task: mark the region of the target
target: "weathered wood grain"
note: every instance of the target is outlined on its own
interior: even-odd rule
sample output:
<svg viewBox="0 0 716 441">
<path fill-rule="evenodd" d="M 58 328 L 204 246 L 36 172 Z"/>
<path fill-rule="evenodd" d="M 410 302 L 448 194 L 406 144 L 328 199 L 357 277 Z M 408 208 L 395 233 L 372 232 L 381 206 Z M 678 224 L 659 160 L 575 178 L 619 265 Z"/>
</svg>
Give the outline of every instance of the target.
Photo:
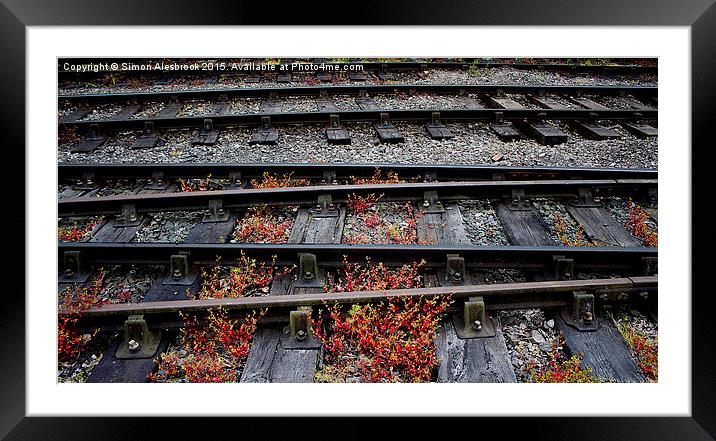
<svg viewBox="0 0 716 441">
<path fill-rule="evenodd" d="M 517 211 L 509 210 L 504 202 L 498 202 L 495 207 L 496 213 L 511 244 L 515 245 L 534 246 L 552 246 L 556 245 L 555 241 L 552 239 L 546 226 L 541 218 L 533 209 L 528 211 Z"/>
<path fill-rule="evenodd" d="M 436 337 L 435 344 L 439 362 L 438 367 L 437 381 L 443 383 L 500 383 L 517 381 L 512 367 L 499 320 L 493 319 L 496 332 L 496 337 L 473 339 L 459 339 L 450 316 L 443 321 Z M 419 240 L 435 240 L 434 244 L 470 244 L 459 207 L 450 203 L 443 214 L 427 214 L 417 219 Z M 446 278 L 446 271 L 442 270 L 425 276 L 426 286 L 446 286 L 451 283 Z M 484 283 L 484 278 L 469 271 L 465 276 L 465 283 L 472 284 Z"/>
<path fill-rule="evenodd" d="M 623 338 L 610 319 L 602 316 L 598 317 L 598 330 L 591 332 L 581 332 L 566 324 L 557 313 L 555 321 L 557 327 L 564 335 L 567 350 L 572 356 L 582 352 L 584 356 L 582 363 L 583 367 L 592 369 L 592 374 L 603 381 L 613 381 L 622 383 L 645 382 L 645 378 L 641 372 Z"/>
<path fill-rule="evenodd" d="M 121 334 L 112 340 L 99 363 L 91 371 L 87 379 L 87 383 L 141 383 L 146 382 L 146 377 L 154 368 L 154 358 L 121 360 L 118 359 L 114 356 L 119 346 L 124 341 Z M 166 350 L 170 339 L 169 333 L 163 333 L 158 349 L 156 354 L 160 354 Z"/>
<path fill-rule="evenodd" d="M 320 349 L 287 349 L 281 346 L 281 336 L 284 331 L 283 327 L 259 327 L 255 333 L 250 352 L 240 382 L 255 382 L 304 383 L 312 382 L 319 362 Z M 340 243 L 346 212 L 344 206 L 337 217 L 318 218 L 311 216 L 308 210 L 304 208 L 300 209 L 289 237 L 289 243 Z M 293 274 L 274 278 L 269 295 L 284 295 L 317 293 L 322 292 L 322 288 L 293 288 Z"/>
<path fill-rule="evenodd" d="M 637 247 L 642 244 L 637 240 L 616 221 L 606 209 L 602 207 L 573 207 L 569 205 L 564 205 L 570 214 L 583 228 L 586 235 L 599 246 Z"/>
<path fill-rule="evenodd" d="M 227 221 L 221 222 L 200 222 L 194 225 L 188 234 L 185 240 L 186 243 L 223 243 L 228 242 L 229 238 L 235 227 L 238 216 L 238 213 L 230 213 Z"/>
</svg>

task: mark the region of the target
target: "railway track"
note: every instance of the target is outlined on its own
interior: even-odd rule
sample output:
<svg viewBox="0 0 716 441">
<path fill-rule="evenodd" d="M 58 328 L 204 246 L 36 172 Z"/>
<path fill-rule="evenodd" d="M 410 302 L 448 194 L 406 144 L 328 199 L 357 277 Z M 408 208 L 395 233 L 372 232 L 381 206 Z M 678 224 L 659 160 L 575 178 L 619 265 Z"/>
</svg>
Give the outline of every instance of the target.
<svg viewBox="0 0 716 441">
<path fill-rule="evenodd" d="M 583 363 L 602 381 L 647 381 L 608 315 L 613 308 L 628 304 L 656 315 L 658 252 L 654 237 L 644 235 L 657 223 L 657 170 L 573 167 L 514 167 L 477 165 L 280 163 L 92 164 L 66 163 L 58 165 L 58 216 L 63 225 L 73 225 L 72 240 L 58 242 L 58 294 L 62 299 L 59 316 L 76 317 L 77 333 L 100 331 L 106 348 L 87 380 L 91 382 L 130 382 L 169 377 L 159 354 L 174 354 L 189 327 L 216 325 L 215 311 L 224 311 L 229 319 L 256 328 L 237 382 L 313 382 L 325 375 L 330 349 L 319 331 L 333 329 L 314 321 L 318 313 L 329 314 L 342 304 L 344 313 L 360 306 L 450 300 L 436 317 L 442 324 L 435 335 L 437 378 L 441 382 L 517 382 L 504 333 L 513 331 L 499 319 L 504 311 L 540 308 L 563 335 L 566 353 L 584 355 Z M 592 96 L 635 97 L 655 104 L 656 88 L 636 87 L 363 84 L 359 85 L 270 88 L 207 89 L 164 92 L 60 95 L 59 99 L 77 107 L 57 123 L 61 129 L 72 128 L 87 134 L 75 151 L 88 153 L 101 146 L 111 131 L 142 130 L 151 149 L 167 129 L 196 128 L 201 145 L 214 145 L 220 131 L 248 125 L 268 138 L 274 124 L 326 124 L 329 130 L 342 130 L 342 122 L 376 121 L 376 130 L 390 129 L 392 121 L 425 122 L 428 132 L 446 136 L 443 120 L 480 121 L 529 134 L 549 144 L 550 120 L 567 121 L 598 133 L 599 121 L 607 119 L 648 131 L 644 121 L 657 118 L 656 110 L 647 106 L 625 110 L 587 108 Z M 327 107 L 334 96 L 348 96 L 363 104 L 373 96 L 397 94 L 452 95 L 471 99 L 477 108 L 339 110 Z M 363 266 L 388 281 L 410 272 L 400 285 L 360 290 L 347 283 L 353 269 Z M 227 101 L 239 99 L 274 101 L 272 110 L 251 114 L 228 114 Z M 149 282 L 129 297 L 115 282 L 101 282 L 118 268 Z M 324 105 L 323 110 L 307 112 L 280 112 L 282 100 L 298 96 Z M 162 117 L 132 118 L 149 101 L 161 101 L 177 112 Z M 176 116 L 182 105 L 198 99 L 211 101 L 210 113 L 188 117 Z M 102 120 L 81 120 L 93 107 L 119 104 L 118 117 Z M 244 295 L 234 296 L 222 292 L 248 273 L 251 277 Z M 105 299 L 80 308 L 72 303 L 83 289 Z M 281 232 L 265 242 L 248 233 L 278 226 Z M 650 72 L 650 68 L 611 67 L 617 73 Z M 535 106 L 528 109 L 508 97 L 517 93 Z M 546 65 L 535 69 L 578 71 L 582 68 Z M 379 76 L 394 69 L 380 64 L 368 69 Z M 571 101 L 577 108 L 561 108 L 554 99 Z M 468 69 L 463 62 L 438 68 Z M 632 224 L 635 213 L 640 216 L 640 231 Z M 405 72 L 426 67 L 402 65 Z M 162 216 L 175 216 L 167 228 Z M 160 226 L 160 236 L 145 233 Z M 186 316 L 198 318 L 194 326 L 187 323 Z M 258 318 L 247 313 L 262 310 Z"/>
<path fill-rule="evenodd" d="M 433 139 L 448 139 L 454 136 L 443 122 L 481 121 L 490 123 L 490 128 L 501 139 L 506 141 L 522 138 L 522 132 L 547 144 L 566 142 L 568 135 L 547 121 L 569 122 L 577 130 L 594 139 L 613 139 L 621 136 L 598 122 L 606 120 L 617 121 L 627 130 L 643 138 L 656 136 L 657 129 L 645 122 L 658 118 L 656 108 L 647 103 L 656 103 L 656 87 L 460 85 L 444 85 L 400 84 L 396 85 L 333 86 L 266 88 L 247 88 L 59 96 L 66 109 L 57 122 L 63 130 L 74 130 L 84 134 L 84 140 L 71 151 L 78 152 L 91 152 L 103 144 L 110 132 L 131 130 L 143 132 L 132 148 L 152 148 L 160 141 L 162 129 L 192 128 L 200 130 L 192 142 L 201 145 L 215 145 L 222 128 L 253 126 L 250 144 L 276 144 L 279 134 L 273 125 L 317 123 L 325 125 L 325 135 L 329 143 L 349 145 L 352 136 L 342 123 L 357 122 L 373 122 L 382 143 L 404 143 L 404 136 L 392 125 L 394 121 L 426 123 L 426 130 Z M 431 96 L 454 95 L 452 103 L 440 107 L 416 108 L 405 99 L 417 94 L 431 103 Z M 597 102 L 600 96 L 631 98 L 624 108 L 615 109 Z M 115 106 L 106 118 L 94 117 L 96 107 Z M 355 100 L 339 107 L 333 100 L 337 96 Z M 373 101 L 376 96 L 398 97 L 381 103 Z M 299 100 L 286 111 L 284 104 L 286 99 Z"/>
<path fill-rule="evenodd" d="M 208 172 L 228 177 L 230 171 L 258 177 L 265 172 L 288 172 L 290 165 L 251 165 L 239 170 L 230 165 L 170 165 L 158 170 L 154 165 L 90 167 L 79 165 L 60 166 L 61 179 L 87 186 L 88 178 L 95 186 L 106 180 L 145 179 L 154 186 L 158 172 L 163 173 L 164 192 L 102 197 L 88 196 L 59 199 L 59 216 L 104 216 L 108 218 L 87 242 L 67 242 L 58 244 L 61 290 L 78 283 L 88 284 L 94 271 L 105 266 L 161 266 L 166 273 L 155 281 L 141 303 L 95 306 L 83 313 L 81 326 L 111 332 L 124 329 L 129 320 L 141 316 L 142 326 L 169 331 L 184 326 L 178 315 L 193 312 L 206 319 L 207 311 L 220 306 L 227 309 L 231 317 L 241 318 L 244 309 L 269 308 L 260 325 L 270 328 L 284 324 L 305 307 L 321 308 L 331 302 L 346 304 L 372 302 L 387 298 L 453 296 L 457 303 L 446 312 L 455 316 L 465 316 L 464 305 L 474 306 L 470 299 L 481 297 L 479 305 L 492 312 L 518 308 L 539 308 L 568 310 L 578 304 L 574 292 L 585 293 L 591 308 L 615 302 L 654 305 L 657 292 L 657 250 L 633 242 L 631 247 L 568 247 L 546 244 L 548 233 L 528 201 L 536 197 L 570 201 L 572 213 L 589 213 L 603 220 L 606 212 L 593 198 L 630 197 L 647 200 L 654 195 L 657 183 L 655 171 L 586 169 L 398 166 L 403 176 L 456 180 L 383 184 L 330 184 L 268 189 L 238 188 L 218 191 L 176 192 L 170 182 L 178 176 L 201 176 Z M 342 231 L 350 214 L 345 208 L 347 194 L 364 195 L 381 193 L 386 201 L 413 204 L 422 215 L 415 226 L 424 240 L 432 235 L 432 244 L 341 244 Z M 175 293 L 186 290 L 196 296 L 203 282 L 200 267 L 211 268 L 218 260 L 229 266 L 246 255 L 263 264 L 292 269 L 288 281 L 273 282 L 290 296 L 264 296 L 214 300 L 187 299 Z M 341 270 L 342 260 L 359 262 L 367 257 L 392 269 L 422 259 L 421 270 L 435 278 L 430 287 L 386 292 L 379 291 L 322 294 L 330 274 Z M 239 217 L 253 205 L 299 205 L 293 244 L 226 243 Z M 194 226 L 192 238 L 214 243 L 132 243 L 130 233 L 139 231 L 147 222 L 141 217 L 160 211 L 204 210 L 217 200 L 227 216 L 224 220 L 209 219 Z M 459 202 L 477 198 L 493 200 L 513 244 L 504 246 L 451 245 L 440 242 L 461 229 Z M 296 176 L 325 182 L 371 175 L 372 166 L 314 164 L 295 167 Z M 519 284 L 474 285 L 485 271 L 516 270 L 530 274 L 533 281 Z M 122 382 L 141 371 L 146 375 L 152 367 L 145 356 L 120 362 L 144 367 L 129 370 Z M 521 243 L 520 228 L 541 239 L 531 244 Z M 622 278 L 596 278 L 593 274 L 619 274 Z M 98 238 L 121 237 L 117 242 L 93 241 Z M 595 225 L 586 224 L 588 234 L 595 235 Z M 521 176 L 521 181 L 501 180 L 508 176 Z M 603 179 L 567 179 L 584 176 Z M 313 229 L 313 244 L 306 233 Z M 126 213 L 137 215 L 133 223 Z M 567 311 L 563 317 L 575 323 Z M 300 349 L 310 347 L 294 342 Z M 593 326 L 591 320 L 581 328 Z"/>
</svg>

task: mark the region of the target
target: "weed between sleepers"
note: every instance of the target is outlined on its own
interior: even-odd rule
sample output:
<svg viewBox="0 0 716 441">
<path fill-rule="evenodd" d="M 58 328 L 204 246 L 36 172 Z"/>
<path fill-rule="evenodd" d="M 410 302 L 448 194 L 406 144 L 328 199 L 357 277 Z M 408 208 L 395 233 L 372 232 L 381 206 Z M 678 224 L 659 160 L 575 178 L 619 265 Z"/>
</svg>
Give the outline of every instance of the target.
<svg viewBox="0 0 716 441">
<path fill-rule="evenodd" d="M 637 237 L 648 247 L 658 247 L 658 231 L 656 226 L 648 222 L 650 216 L 642 207 L 636 204 L 630 199 L 629 199 L 627 203 L 629 211 L 629 219 L 627 223 L 627 227 L 632 234 Z"/>
<path fill-rule="evenodd" d="M 593 247 L 597 245 L 585 239 L 582 225 L 578 223 L 574 240 L 570 239 L 568 233 L 568 226 L 566 220 L 558 213 L 554 213 L 553 217 L 554 219 L 554 227 L 556 236 L 564 246 L 577 247 Z"/>
<path fill-rule="evenodd" d="M 269 172 L 263 172 L 263 178 L 261 181 L 254 179 L 250 181 L 252 187 L 257 189 L 280 188 L 306 186 L 310 185 L 310 180 L 306 179 L 296 179 L 292 178 L 293 172 L 281 175 L 277 174 L 272 174 Z"/>
<path fill-rule="evenodd" d="M 65 242 L 80 242 L 89 236 L 94 229 L 101 221 L 101 217 L 93 218 L 81 227 L 76 221 L 70 226 L 58 227 L 58 241 Z"/>
<path fill-rule="evenodd" d="M 360 232 L 350 229 L 345 229 L 344 243 L 353 244 L 383 243 L 406 244 L 428 244 L 428 242 L 419 242 L 417 235 L 417 219 L 423 214 L 415 212 L 415 208 L 409 202 L 402 206 L 403 212 L 392 213 L 405 219 L 404 223 L 399 220 L 391 222 L 386 220 L 386 215 L 380 210 L 391 210 L 391 205 L 375 205 L 382 195 L 377 197 L 373 194 L 363 197 L 352 195 L 348 196 L 347 203 L 348 208 L 355 219 L 358 227 L 365 232 Z M 402 209 L 396 205 L 397 210 Z"/>
<path fill-rule="evenodd" d="M 323 368 L 317 372 L 315 380 L 319 382 L 428 382 L 433 379 L 438 362 L 434 342 L 442 314 L 453 301 L 448 295 L 430 298 L 390 298 L 377 304 L 353 305 L 346 310 L 338 305 L 326 305 L 326 317 L 321 310 L 316 320 L 312 320 L 312 329 L 322 343 L 325 356 Z M 415 263 L 392 270 L 388 269 L 381 263 L 375 264 L 368 258 L 365 266 L 350 263 L 344 258 L 342 272 L 343 276 L 332 282 L 325 287 L 326 292 L 363 291 L 423 287 L 423 282 L 418 272 L 425 262 Z"/>
<path fill-rule="evenodd" d="M 242 218 L 237 220 L 237 226 L 233 233 L 233 237 L 237 242 L 252 243 L 270 243 L 274 244 L 287 243 L 292 228 L 294 224 L 294 219 L 290 218 L 283 219 L 274 215 L 271 209 L 268 206 L 264 205 L 259 207 L 252 207 L 247 210 L 247 214 Z"/>
<path fill-rule="evenodd" d="M 221 182 L 226 180 L 221 180 L 212 179 L 211 174 L 210 174 L 204 179 L 187 179 L 177 178 L 177 192 L 198 192 L 209 191 L 222 190 L 227 182 Z"/>
<path fill-rule="evenodd" d="M 148 382 L 170 382 L 215 383 L 238 382 L 249 353 L 258 320 L 266 313 L 266 309 L 246 315 L 240 325 L 238 320 L 230 320 L 225 309 L 220 308 L 216 311 L 209 310 L 206 325 L 200 325 L 196 317 L 191 317 L 181 314 L 183 325 L 179 332 L 178 346 L 172 348 L 155 359 L 156 371 L 147 375 Z"/>
<path fill-rule="evenodd" d="M 348 184 L 353 185 L 378 184 L 383 184 L 404 183 L 405 181 L 400 179 L 397 173 L 393 171 L 388 171 L 384 178 L 380 168 L 376 167 L 372 176 L 368 178 L 363 179 L 352 176 L 348 177 Z M 414 181 L 417 181 L 417 177 Z"/>
<path fill-rule="evenodd" d="M 94 306 L 99 306 L 103 304 L 100 295 L 106 273 L 101 267 L 94 276 L 87 287 L 75 285 L 64 290 L 58 298 L 59 308 L 67 312 L 58 315 L 58 361 L 63 362 L 70 362 L 77 359 L 98 331 L 96 330 L 90 334 L 80 334 L 77 325 L 79 320 L 84 312 Z"/>
<path fill-rule="evenodd" d="M 230 267 L 220 266 L 220 259 L 217 258 L 216 262 L 210 270 L 201 269 L 202 284 L 197 297 L 201 299 L 235 298 L 268 294 L 273 279 L 290 273 L 295 267 L 287 267 L 280 271 L 275 265 L 276 256 L 273 256 L 270 266 L 263 262 L 257 263 L 256 259 L 248 258 L 242 250 L 241 256 L 236 263 Z M 187 289 L 187 296 L 192 299 L 194 296 Z"/>
<path fill-rule="evenodd" d="M 654 382 L 658 382 L 658 341 L 650 338 L 648 336 L 636 329 L 626 316 L 621 320 L 617 321 L 612 318 L 617 328 L 627 344 L 635 356 L 638 365 L 649 381 Z"/>
</svg>

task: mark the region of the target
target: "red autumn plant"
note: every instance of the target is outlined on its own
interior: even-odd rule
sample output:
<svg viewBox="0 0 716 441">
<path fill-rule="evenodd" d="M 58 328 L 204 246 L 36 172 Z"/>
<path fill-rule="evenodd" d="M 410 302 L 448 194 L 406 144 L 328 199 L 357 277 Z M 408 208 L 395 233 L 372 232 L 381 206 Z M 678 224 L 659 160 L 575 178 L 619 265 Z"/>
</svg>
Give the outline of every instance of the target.
<svg viewBox="0 0 716 441">
<path fill-rule="evenodd" d="M 349 184 L 355 185 L 376 184 L 388 184 L 406 182 L 401 180 L 396 172 L 390 170 L 386 175 L 386 177 L 383 177 L 380 168 L 376 168 L 372 176 L 368 178 L 363 179 L 350 176 L 348 180 Z"/>
<path fill-rule="evenodd" d="M 236 264 L 230 268 L 219 266 L 219 258 L 209 271 L 201 269 L 202 284 L 197 297 L 201 299 L 235 298 L 248 296 L 268 294 L 272 282 L 275 277 L 286 275 L 292 271 L 293 267 L 287 267 L 279 272 L 275 266 L 275 256 L 268 266 L 265 262 L 257 263 L 256 259 L 248 258 L 242 250 L 241 256 Z"/>
<path fill-rule="evenodd" d="M 645 246 L 650 247 L 658 247 L 658 234 L 657 227 L 649 223 L 648 220 L 650 216 L 644 209 L 630 200 L 627 203 L 629 211 L 629 219 L 627 222 L 627 227 L 632 234 L 642 240 Z"/>
<path fill-rule="evenodd" d="M 615 321 L 617 328 L 623 337 L 625 341 L 636 357 L 638 365 L 644 374 L 650 381 L 654 382 L 658 381 L 658 342 L 650 338 L 638 330 L 627 320 L 623 320 L 619 322 Z"/>
<path fill-rule="evenodd" d="M 177 188 L 177 192 L 200 192 L 214 190 L 220 190 L 224 187 L 219 183 L 211 180 L 211 173 L 204 179 L 191 179 L 185 180 L 179 177 L 177 180 L 178 187 Z"/>
<path fill-rule="evenodd" d="M 367 213 L 368 207 L 365 211 L 358 213 L 354 212 L 355 217 L 369 230 L 374 231 L 369 234 L 358 233 L 356 234 L 352 232 L 344 237 L 344 242 L 350 244 L 384 243 L 389 244 L 401 244 L 405 245 L 414 244 L 431 244 L 427 242 L 418 241 L 417 228 L 417 219 L 423 214 L 417 213 L 411 203 L 407 203 L 403 206 L 405 222 L 397 222 L 389 223 L 377 212 Z M 348 204 L 350 209 L 351 200 L 349 196 Z M 358 210 L 359 211 L 363 209 L 362 205 Z M 371 200 L 370 206 L 374 205 Z"/>
<path fill-rule="evenodd" d="M 63 291 L 59 298 L 59 307 L 61 311 L 58 315 L 58 358 L 60 362 L 69 362 L 77 359 L 97 332 L 89 334 L 89 339 L 80 334 L 77 325 L 84 311 L 94 306 L 98 306 L 104 303 L 100 297 L 105 275 L 104 271 L 101 267 L 87 287 L 75 285 Z"/>
<path fill-rule="evenodd" d="M 321 311 L 313 326 L 314 332 L 323 345 L 324 355 L 324 368 L 316 374 L 316 380 L 320 382 L 344 382 L 357 380 L 361 382 L 429 382 L 433 379 L 438 363 L 434 342 L 442 315 L 452 301 L 449 296 L 428 298 L 392 298 L 377 304 L 353 305 L 346 313 L 339 305 L 327 306 L 328 316 L 325 323 Z"/>
<path fill-rule="evenodd" d="M 533 372 L 533 380 L 537 383 L 599 383 L 600 381 L 592 375 L 591 368 L 584 369 L 581 364 L 583 354 L 575 355 L 568 359 L 561 359 L 550 352 L 551 359 L 546 370 L 539 372 Z"/>
<path fill-rule="evenodd" d="M 207 325 L 200 325 L 196 317 L 189 317 L 182 315 L 183 324 L 179 334 L 179 347 L 164 353 L 154 360 L 158 370 L 147 375 L 148 382 L 166 382 L 182 380 L 193 383 L 215 383 L 236 382 L 240 380 L 240 376 L 248 356 L 258 320 L 266 313 L 265 309 L 246 316 L 240 325 L 238 320 L 230 320 L 225 309 L 219 308 L 217 312 L 209 309 Z"/>
<path fill-rule="evenodd" d="M 75 144 L 81 142 L 82 138 L 78 133 L 76 127 L 66 127 L 58 130 L 58 144 Z"/>
<path fill-rule="evenodd" d="M 377 196 L 374 194 L 370 194 L 364 197 L 362 196 L 358 196 L 357 197 L 355 193 L 348 195 L 346 203 L 348 209 L 354 214 L 361 214 L 365 213 L 379 201 L 384 195 Z"/>
<path fill-rule="evenodd" d="M 290 232 L 294 224 L 294 220 L 290 219 L 278 220 L 273 214 L 271 210 L 267 205 L 259 207 L 252 207 L 248 209 L 246 216 L 237 221 L 237 227 L 233 234 L 234 239 L 240 242 L 251 243 L 270 243 L 274 244 L 287 243 Z"/>
<path fill-rule="evenodd" d="M 83 226 L 79 226 L 77 222 L 73 223 L 73 225 L 68 227 L 58 227 L 58 241 L 65 242 L 78 242 L 88 237 L 93 230 L 100 222 L 102 218 L 94 218 Z"/>
<path fill-rule="evenodd" d="M 354 305 L 345 312 L 339 305 L 327 306 L 327 318 L 320 311 L 318 318 L 313 322 L 312 329 L 322 343 L 325 356 L 323 369 L 317 375 L 316 380 L 323 382 L 340 382 L 358 380 L 362 382 L 430 382 L 438 363 L 434 341 L 442 313 L 452 302 L 449 296 L 428 298 L 391 298 L 377 304 Z M 386 268 L 382 263 L 374 264 L 369 258 L 365 266 L 350 263 L 344 258 L 342 276 L 338 281 L 325 287 L 326 292 L 337 292 L 398 289 L 424 287 L 419 271 L 425 262 L 415 263 L 393 270 Z"/>
<path fill-rule="evenodd" d="M 554 219 L 554 227 L 556 236 L 564 246 L 577 247 L 593 247 L 595 245 L 584 238 L 583 226 L 580 223 L 577 227 L 574 240 L 570 239 L 567 233 L 568 227 L 566 220 L 558 213 L 554 213 L 553 217 Z"/>
<path fill-rule="evenodd" d="M 263 178 L 261 181 L 254 179 L 251 180 L 252 187 L 257 189 L 280 188 L 304 186 L 310 185 L 310 180 L 306 179 L 296 179 L 292 178 L 293 172 L 281 175 L 277 174 L 275 175 L 268 172 L 263 172 Z"/>
<path fill-rule="evenodd" d="M 385 290 L 408 288 L 418 288 L 423 286 L 422 278 L 419 273 L 425 263 L 424 259 L 410 265 L 406 264 L 396 269 L 390 269 L 381 262 L 376 264 L 367 256 L 365 266 L 349 262 L 344 255 L 341 273 L 337 280 L 333 280 L 333 275 L 329 274 L 329 284 L 323 287 L 325 292 L 339 292 Z"/>
</svg>

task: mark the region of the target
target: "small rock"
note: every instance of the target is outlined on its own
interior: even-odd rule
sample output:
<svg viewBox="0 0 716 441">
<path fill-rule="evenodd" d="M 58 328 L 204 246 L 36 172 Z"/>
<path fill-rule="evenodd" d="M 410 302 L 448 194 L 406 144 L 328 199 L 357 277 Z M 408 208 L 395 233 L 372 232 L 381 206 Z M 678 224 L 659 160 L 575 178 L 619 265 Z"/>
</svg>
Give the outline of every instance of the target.
<svg viewBox="0 0 716 441">
<path fill-rule="evenodd" d="M 554 328 L 555 323 L 553 319 L 551 319 L 546 322 L 546 323 L 549 328 L 552 329 Z"/>
<path fill-rule="evenodd" d="M 534 342 L 539 344 L 540 343 L 544 343 L 545 341 L 545 339 L 540 332 L 536 330 L 532 330 L 531 337 Z"/>
<path fill-rule="evenodd" d="M 496 153 L 498 154 L 493 155 L 491 159 L 493 162 L 497 162 L 503 159 L 504 157 L 505 156 L 501 153 Z"/>
</svg>

